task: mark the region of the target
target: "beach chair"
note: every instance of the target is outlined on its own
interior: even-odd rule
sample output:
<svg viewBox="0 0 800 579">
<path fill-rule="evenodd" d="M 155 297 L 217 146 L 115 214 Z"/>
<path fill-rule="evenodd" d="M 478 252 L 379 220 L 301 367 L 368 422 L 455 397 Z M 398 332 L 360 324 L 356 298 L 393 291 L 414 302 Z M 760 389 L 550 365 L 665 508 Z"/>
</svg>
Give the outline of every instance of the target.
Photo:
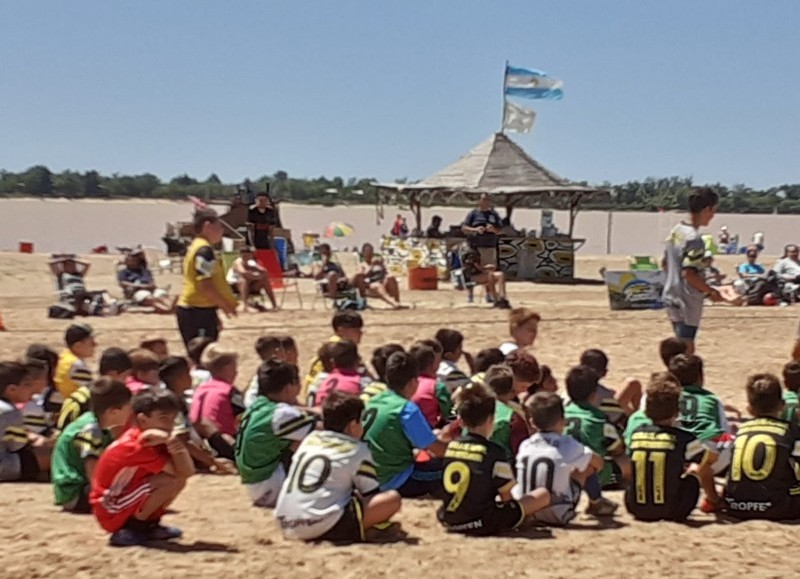
<svg viewBox="0 0 800 579">
<path fill-rule="evenodd" d="M 277 250 L 271 249 L 269 250 L 256 250 L 256 259 L 267 271 L 271 286 L 274 291 L 282 290 L 279 305 L 282 309 L 286 296 L 288 289 L 294 289 L 300 308 L 304 308 L 298 280 L 284 277 Z"/>
<path fill-rule="evenodd" d="M 629 268 L 633 271 L 659 271 L 660 268 L 655 259 L 651 256 L 646 256 L 638 255 L 629 257 Z"/>
</svg>

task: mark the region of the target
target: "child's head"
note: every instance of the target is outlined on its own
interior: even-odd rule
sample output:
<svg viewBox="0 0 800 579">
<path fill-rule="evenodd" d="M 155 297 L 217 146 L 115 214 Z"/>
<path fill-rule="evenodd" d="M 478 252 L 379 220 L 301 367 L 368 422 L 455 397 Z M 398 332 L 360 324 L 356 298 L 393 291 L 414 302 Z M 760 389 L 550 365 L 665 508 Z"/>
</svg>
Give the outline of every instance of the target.
<svg viewBox="0 0 800 579">
<path fill-rule="evenodd" d="M 299 377 L 297 367 L 281 360 L 272 359 L 263 362 L 258 370 L 258 394 L 274 401 L 295 404 L 300 390 Z"/>
<path fill-rule="evenodd" d="M 466 427 L 471 430 L 484 427 L 489 432 L 493 424 L 496 404 L 496 399 L 484 386 L 478 383 L 473 382 L 466 385 L 459 390 L 457 398 L 457 402 L 458 414 Z"/>
<path fill-rule="evenodd" d="M 187 355 L 195 368 L 202 368 L 201 362 L 202 354 L 208 346 L 216 341 L 207 337 L 199 337 L 199 336 L 190 340 L 187 346 Z"/>
<path fill-rule="evenodd" d="M 116 426 L 122 426 L 128 424 L 132 411 L 131 402 L 132 396 L 131 392 L 124 382 L 107 377 L 101 377 L 91 385 L 90 408 L 105 429 Z"/>
<path fill-rule="evenodd" d="M 360 343 L 362 337 L 364 324 L 363 319 L 359 313 L 350 310 L 340 311 L 335 313 L 332 320 L 332 327 L 335 334 L 341 338 L 349 340 L 356 344 Z"/>
<path fill-rule="evenodd" d="M 703 226 L 707 226 L 713 218 L 717 209 L 719 202 L 719 198 L 717 193 L 709 187 L 697 187 L 688 197 L 689 212 L 694 216 L 698 218 L 698 225 Z"/>
<path fill-rule="evenodd" d="M 419 371 L 416 361 L 410 354 L 403 352 L 395 352 L 389 356 L 386 364 L 385 381 L 389 388 L 407 399 L 411 399 L 417 390 Z"/>
<path fill-rule="evenodd" d="M 48 386 L 48 367 L 47 363 L 41 360 L 33 358 L 26 358 L 23 362 L 25 369 L 25 376 L 23 379 L 23 385 L 31 390 L 32 395 L 42 394 Z"/>
<path fill-rule="evenodd" d="M 324 372 L 329 373 L 334 370 L 333 354 L 335 342 L 326 342 L 321 345 L 317 353 L 317 355 Z"/>
<path fill-rule="evenodd" d="M 143 349 L 135 349 L 130 352 L 129 355 L 132 366 L 131 373 L 134 379 L 142 383 L 155 386 L 159 384 L 159 372 L 160 362 L 157 356 L 153 352 Z"/>
<path fill-rule="evenodd" d="M 505 357 L 499 348 L 489 348 L 479 351 L 474 360 L 474 372 L 477 373 L 485 372 L 493 365 L 501 364 L 505 361 Z"/>
<path fill-rule="evenodd" d="M 136 425 L 142 430 L 159 429 L 171 434 L 177 416 L 181 409 L 180 401 L 174 392 L 164 389 L 152 389 L 148 388 L 141 391 L 132 398 L 131 405 Z"/>
<path fill-rule="evenodd" d="M 434 351 L 435 355 L 434 367 L 438 368 L 442 360 L 443 350 L 441 343 L 435 339 L 424 339 L 417 342 L 418 344 L 429 347 Z"/>
<path fill-rule="evenodd" d="M 601 379 L 607 375 L 609 360 L 606 354 L 602 351 L 598 349 L 588 349 L 581 354 L 580 361 L 580 365 L 589 367 L 595 371 Z"/>
<path fill-rule="evenodd" d="M 113 347 L 103 351 L 99 363 L 99 372 L 100 376 L 105 377 L 124 382 L 131 374 L 133 368 L 133 364 L 131 358 L 127 352 L 121 348 Z"/>
<path fill-rule="evenodd" d="M 510 310 L 509 315 L 509 331 L 510 335 L 521 349 L 533 345 L 538 335 L 538 326 L 541 320 L 541 316 L 536 312 L 528 308 L 522 307 Z"/>
<path fill-rule="evenodd" d="M 391 343 L 379 347 L 374 350 L 372 355 L 371 362 L 376 374 L 378 381 L 382 382 L 386 382 L 386 364 L 389 357 L 396 352 L 405 352 L 403 346 L 399 344 Z"/>
<path fill-rule="evenodd" d="M 285 359 L 285 353 L 282 346 L 280 337 L 275 335 L 265 335 L 258 338 L 255 344 L 255 350 L 262 361 L 274 358 L 281 359 Z"/>
<path fill-rule="evenodd" d="M 521 349 L 517 349 L 510 353 L 505 359 L 505 363 L 512 371 L 514 378 L 514 390 L 517 395 L 524 393 L 533 385 L 540 380 L 542 372 L 536 358 L 527 352 Z"/>
<path fill-rule="evenodd" d="M 655 424 L 670 425 L 677 419 L 680 411 L 679 405 L 682 388 L 678 381 L 672 374 L 665 372 L 652 374 L 646 393 L 645 413 Z"/>
<path fill-rule="evenodd" d="M 238 353 L 215 342 L 207 347 L 204 351 L 201 360 L 202 367 L 206 369 L 211 374 L 213 378 L 232 385 L 236 379 L 238 368 Z"/>
<path fill-rule="evenodd" d="M 782 414 L 785 405 L 783 400 L 780 382 L 778 378 L 772 374 L 764 373 L 749 376 L 746 387 L 748 403 L 748 410 L 751 415 L 757 418 L 762 417 L 778 417 Z"/>
<path fill-rule="evenodd" d="M 323 422 L 323 429 L 345 434 L 359 440 L 363 435 L 363 428 L 360 420 L 365 404 L 355 395 L 333 390 L 325 400 L 322 406 Z"/>
<path fill-rule="evenodd" d="M 514 379 L 512 370 L 506 364 L 496 364 L 488 368 L 485 373 L 484 382 L 496 397 L 498 399 L 505 402 L 513 399 L 515 395 L 514 386 Z"/>
<path fill-rule="evenodd" d="M 795 392 L 800 391 L 800 362 L 793 360 L 784 365 L 782 374 L 784 386 L 787 390 Z"/>
<path fill-rule="evenodd" d="M 354 371 L 358 369 L 360 360 L 358 350 L 356 344 L 349 340 L 344 339 L 332 344 L 331 352 L 334 369 L 342 371 Z"/>
<path fill-rule="evenodd" d="M 565 417 L 562 397 L 552 392 L 541 391 L 526 399 L 525 406 L 528 414 L 537 430 L 544 432 L 550 432 L 561 433 L 565 425 Z"/>
<path fill-rule="evenodd" d="M 151 335 L 142 340 L 139 345 L 140 349 L 148 350 L 155 354 L 159 361 L 166 359 L 169 355 L 167 340 L 161 336 Z"/>
<path fill-rule="evenodd" d="M 444 328 L 437 331 L 435 338 L 442 346 L 442 359 L 452 362 L 457 362 L 460 358 L 463 352 L 463 347 L 464 337 L 460 332 L 450 329 Z"/>
<path fill-rule="evenodd" d="M 539 379 L 529 386 L 527 390 L 528 394 L 531 395 L 541 391 L 550 392 L 554 393 L 558 391 L 558 385 L 550 367 L 546 365 L 542 365 L 540 368 L 540 375 Z"/>
<path fill-rule="evenodd" d="M 94 355 L 96 344 L 93 329 L 88 324 L 72 324 L 67 329 L 65 333 L 65 342 L 67 347 L 80 359 L 91 359 Z"/>
<path fill-rule="evenodd" d="M 566 380 L 566 385 L 568 394 L 571 400 L 577 403 L 585 403 L 592 404 L 597 389 L 599 378 L 598 374 L 592 369 L 586 366 L 578 366 L 571 369 L 568 374 Z"/>
<path fill-rule="evenodd" d="M 410 348 L 409 353 L 416 361 L 420 375 L 422 375 L 430 377 L 435 376 L 437 368 L 436 361 L 436 354 L 433 349 L 420 343 L 416 343 Z"/>
<path fill-rule="evenodd" d="M 192 388 L 193 381 L 190 371 L 189 361 L 185 357 L 177 356 L 170 356 L 161 362 L 159 369 L 159 378 L 165 384 L 167 388 L 178 394 L 180 394 Z"/>
<path fill-rule="evenodd" d="M 49 383 L 52 383 L 54 379 L 55 371 L 58 361 L 58 354 L 49 347 L 43 344 L 31 344 L 26 351 L 25 357 L 31 359 L 37 359 L 46 363 L 48 367 L 48 379 Z"/>
<path fill-rule="evenodd" d="M 698 386 L 702 386 L 704 381 L 703 372 L 703 363 L 701 357 L 694 355 L 680 354 L 675 356 L 670 360 L 669 367 L 669 371 L 679 382 L 683 386 L 688 386 L 693 385 Z"/>
<path fill-rule="evenodd" d="M 25 384 L 25 379 L 27 372 L 25 365 L 19 362 L 13 361 L 7 362 L 0 362 L 0 398 L 4 399 L 13 404 L 20 404 L 28 402 L 32 397 L 34 393 L 31 387 Z"/>
<path fill-rule="evenodd" d="M 296 343 L 293 337 L 288 335 L 280 337 L 280 343 L 283 350 L 286 361 L 291 364 L 297 365 L 299 360 L 299 351 Z"/>
<path fill-rule="evenodd" d="M 668 368 L 672 358 L 679 354 L 686 354 L 688 350 L 688 346 L 686 342 L 675 337 L 668 337 L 660 342 L 659 349 L 660 357 L 665 367 Z"/>
</svg>

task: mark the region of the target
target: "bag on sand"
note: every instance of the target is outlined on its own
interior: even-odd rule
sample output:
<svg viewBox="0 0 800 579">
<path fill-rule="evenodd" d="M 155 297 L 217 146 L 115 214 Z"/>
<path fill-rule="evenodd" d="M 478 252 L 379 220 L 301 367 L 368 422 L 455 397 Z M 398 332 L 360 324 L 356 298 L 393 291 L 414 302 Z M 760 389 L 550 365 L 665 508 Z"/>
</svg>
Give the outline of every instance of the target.
<svg viewBox="0 0 800 579">
<path fill-rule="evenodd" d="M 775 272 L 771 271 L 763 278 L 757 279 L 748 285 L 745 295 L 747 305 L 762 305 L 765 295 L 771 293 L 780 299 L 782 291 L 780 280 Z"/>
<path fill-rule="evenodd" d="M 55 319 L 73 319 L 76 314 L 75 309 L 71 306 L 67 304 L 56 304 L 48 307 L 48 318 Z"/>
<path fill-rule="evenodd" d="M 346 297 L 334 299 L 334 306 L 337 311 L 347 311 L 345 310 L 361 311 L 366 309 L 367 305 L 366 299 L 359 296 L 352 297 Z"/>
</svg>

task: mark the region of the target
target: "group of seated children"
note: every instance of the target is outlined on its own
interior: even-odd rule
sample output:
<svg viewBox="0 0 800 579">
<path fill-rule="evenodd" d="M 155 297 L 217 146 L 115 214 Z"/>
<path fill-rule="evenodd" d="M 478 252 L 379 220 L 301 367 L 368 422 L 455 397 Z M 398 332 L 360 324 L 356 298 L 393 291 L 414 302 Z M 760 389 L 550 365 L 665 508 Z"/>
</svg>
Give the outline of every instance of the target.
<svg viewBox="0 0 800 579">
<path fill-rule="evenodd" d="M 372 352 L 370 374 L 358 352 L 364 322 L 357 312 L 338 312 L 333 319 L 334 334 L 320 349 L 305 380 L 300 380 L 297 345 L 290 337 L 262 336 L 255 345 L 262 362 L 244 395 L 235 387 L 239 355 L 221 344 L 200 338 L 189 344 L 189 358 L 170 356 L 164 339 L 148 339 L 132 352 L 110 347 L 101 354 L 97 380 L 87 366 L 96 346 L 92 328 L 81 324 L 68 327 L 61 355 L 42 345 L 31 345 L 23 362 L 0 362 L 0 481 L 52 480 L 56 504 L 68 512 L 93 513 L 117 547 L 179 537 L 180 530 L 161 524 L 161 518 L 195 470 L 239 475 L 254 506 L 272 508 L 283 535 L 294 540 L 362 541 L 368 528 L 386 526 L 405 498 L 432 496 L 441 503 L 435 515 L 446 530 L 480 536 L 512 530 L 529 518 L 544 524 L 566 526 L 575 516 L 582 491 L 588 496 L 587 515 L 612 516 L 619 506 L 603 495 L 606 489 L 624 489 L 626 509 L 639 521 L 686 520 L 699 501 L 702 512 L 724 512 L 737 519 L 800 519 L 798 400 L 800 362 L 784 367 L 784 392 L 778 377 L 759 373 L 746 380 L 749 420 L 735 427 L 725 414 L 734 411 L 706 388 L 702 360 L 686 351 L 685 342 L 670 338 L 660 344 L 665 371 L 653 374 L 644 393 L 639 382 L 631 379 L 618 392 L 601 383 L 610 363 L 602 350 L 586 350 L 566 376 L 563 399 L 551 371 L 528 351 L 537 338 L 540 316 L 522 307 L 510 312 L 510 341 L 470 357 L 464 350 L 464 335 L 447 328 L 410 346 L 385 344 Z M 723 489 L 714 476 L 727 478 Z"/>
</svg>

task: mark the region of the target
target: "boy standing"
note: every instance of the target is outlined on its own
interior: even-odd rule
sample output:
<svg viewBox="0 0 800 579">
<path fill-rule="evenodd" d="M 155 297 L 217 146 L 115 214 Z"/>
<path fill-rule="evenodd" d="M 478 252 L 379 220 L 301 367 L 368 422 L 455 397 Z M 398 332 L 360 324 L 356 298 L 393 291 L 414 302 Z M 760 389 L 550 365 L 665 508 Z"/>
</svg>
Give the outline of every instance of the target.
<svg viewBox="0 0 800 579">
<path fill-rule="evenodd" d="M 63 430 L 56 443 L 52 457 L 51 474 L 55 497 L 55 504 L 61 506 L 66 511 L 77 513 L 90 513 L 89 497 L 90 485 L 98 460 L 102 453 L 111 443 L 114 437 L 119 435 L 126 426 L 131 416 L 131 393 L 124 383 L 110 378 L 101 378 L 91 386 L 91 411 L 84 413 Z"/>
<path fill-rule="evenodd" d="M 65 342 L 67 347 L 59 356 L 54 379 L 57 392 L 54 396 L 60 404 L 76 390 L 81 386 L 90 387 L 92 380 L 92 375 L 86 363 L 90 359 L 94 356 L 96 345 L 93 329 L 87 324 L 72 324 L 67 329 L 65 335 Z"/>
<path fill-rule="evenodd" d="M 540 314 L 528 308 L 522 307 L 510 310 L 509 315 L 509 328 L 510 340 L 501 344 L 500 349 L 505 357 L 518 349 L 525 349 L 533 346 L 538 334 L 538 327 L 541 320 Z"/>
<path fill-rule="evenodd" d="M 160 521 L 167 508 L 177 497 L 194 471 L 192 460 L 184 444 L 171 432 L 180 408 L 177 397 L 168 390 L 145 390 L 132 399 L 133 425 L 102 453 L 95 468 L 90 496 L 92 510 L 100 525 L 109 533 L 111 546 L 130 546 L 141 545 L 151 540 L 166 540 L 181 537 L 180 529 L 161 525 Z"/>
<path fill-rule="evenodd" d="M 323 430 L 309 434 L 301 443 L 292 459 L 292 463 L 277 502 L 275 515 L 284 536 L 291 539 L 343 541 L 356 542 L 365 540 L 365 530 L 389 520 L 401 507 L 401 497 L 396 491 L 380 492 L 372 456 L 366 444 L 360 441 L 364 431 L 359 421 L 365 405 L 355 395 L 333 391 L 323 403 Z"/>
</svg>

